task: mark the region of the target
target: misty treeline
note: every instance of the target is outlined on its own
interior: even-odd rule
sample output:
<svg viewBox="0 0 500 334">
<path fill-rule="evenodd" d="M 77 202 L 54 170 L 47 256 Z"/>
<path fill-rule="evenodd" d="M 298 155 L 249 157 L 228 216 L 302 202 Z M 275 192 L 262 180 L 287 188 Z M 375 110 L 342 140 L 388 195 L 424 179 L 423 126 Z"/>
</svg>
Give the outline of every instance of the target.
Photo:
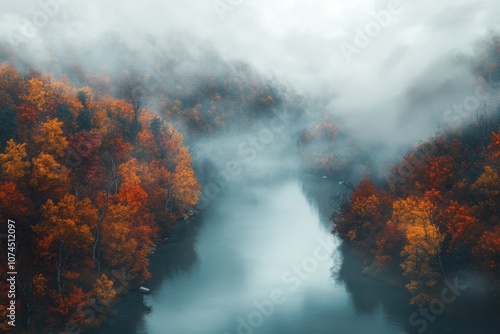
<svg viewBox="0 0 500 334">
<path fill-rule="evenodd" d="M 30 55 L 14 52 L 7 47 L 0 48 L 0 215 L 2 227 L 10 219 L 17 222 L 18 290 L 16 294 L 19 325 L 28 332 L 69 328 L 74 332 L 96 324 L 118 295 L 148 278 L 148 256 L 166 233 L 174 229 L 179 220 L 192 213 L 198 201 L 204 174 L 189 147 L 193 144 L 257 129 L 275 116 L 276 111 L 286 109 L 295 123 L 287 129 L 287 136 L 295 142 L 305 170 L 342 179 L 354 175 L 374 175 L 368 158 L 371 153 L 356 142 L 356 136 L 321 102 L 302 97 L 289 88 L 263 77 L 245 63 L 224 60 L 209 49 L 169 43 L 170 54 L 153 43 L 142 52 L 132 50 L 116 39 L 105 39 L 90 50 L 78 49 L 73 62 L 71 51 L 51 54 L 48 60 L 30 63 Z M 418 163 L 394 169 L 388 183 L 377 179 L 363 179 L 349 194 L 336 198 L 340 209 L 332 218 L 335 233 L 373 256 L 379 269 L 396 270 L 414 296 L 412 302 L 423 305 L 432 299 L 439 280 L 460 272 L 479 271 L 498 281 L 500 237 L 498 221 L 500 138 L 498 117 L 478 114 L 474 123 L 428 140 L 404 159 Z M 476 69 L 481 76 L 496 81 L 499 63 L 498 45 L 491 46 Z M 7 295 L 0 295 L 0 315 L 6 315 Z M 0 288 L 7 290 L 4 270 L 0 274 Z M 7 257 L 3 246 L 0 256 Z"/>
<path fill-rule="evenodd" d="M 3 46 L 0 53 L 0 152 L 0 218 L 4 227 L 9 218 L 18 223 L 16 255 L 18 270 L 17 295 L 17 327 L 33 333 L 42 329 L 79 331 L 97 323 L 112 305 L 117 295 L 149 278 L 148 256 L 166 233 L 173 230 L 178 220 L 191 214 L 199 198 L 201 187 L 195 174 L 192 155 L 187 146 L 191 143 L 226 133 L 240 133 L 249 129 L 258 122 L 273 118 L 273 111 L 286 106 L 297 114 L 301 112 L 300 101 L 292 104 L 283 100 L 299 100 L 297 96 L 269 80 L 264 80 L 247 65 L 239 62 L 227 63 L 206 49 L 196 56 L 184 46 L 171 45 L 172 55 L 158 55 L 153 59 L 145 59 L 115 41 L 102 46 L 101 52 L 116 53 L 108 58 L 101 53 L 91 62 L 90 56 L 82 60 L 56 59 L 52 62 L 30 63 L 31 57 Z M 1 298 L 0 314 L 5 318 L 7 301 L 5 293 Z M 2 269 L 0 287 L 7 289 L 6 272 Z M 122 54 L 127 54 L 127 61 L 116 63 Z M 6 248 L 2 247 L 0 255 L 6 257 Z"/>
<path fill-rule="evenodd" d="M 499 298 L 500 260 L 500 107 L 497 100 L 491 112 L 487 113 L 483 104 L 464 119 L 458 114 L 451 121 L 450 126 L 439 134 L 422 142 L 406 154 L 399 164 L 393 167 L 387 179 L 364 178 L 346 193 L 334 196 L 332 200 L 339 210 L 332 215 L 333 232 L 372 258 L 374 263 L 366 270 L 375 276 L 382 277 L 389 272 L 412 294 L 411 303 L 423 306 L 440 297 L 444 279 L 481 277 L 488 287 L 486 293 L 494 301 Z M 474 70 L 478 78 L 486 78 L 492 87 L 479 86 L 485 93 L 487 89 L 496 89 L 500 71 L 500 39 L 494 36 L 489 42 L 484 44 Z"/>
<path fill-rule="evenodd" d="M 279 84 L 275 79 L 264 77 L 248 64 L 237 60 L 226 60 L 209 46 L 196 39 L 187 37 L 183 40 L 172 38 L 161 40 L 147 38 L 142 50 L 129 46 L 125 40 L 116 36 L 106 36 L 89 49 L 79 45 L 76 52 L 70 48 L 46 56 L 34 57 L 6 46 L 0 49 L 0 60 L 12 64 L 19 69 L 42 68 L 56 77 L 65 76 L 77 87 L 88 86 L 98 95 L 108 94 L 126 101 L 136 109 L 146 107 L 176 126 L 185 135 L 188 142 L 224 133 L 240 134 L 248 129 L 258 121 L 273 118 L 273 110 L 287 108 L 288 112 L 298 116 L 304 112 L 304 99 L 289 88 Z"/>
<path fill-rule="evenodd" d="M 18 289 L 17 294 L 18 326 L 56 328 L 68 322 L 79 324 L 91 319 L 81 308 L 96 299 L 101 308 L 111 305 L 110 300 L 116 296 L 112 272 L 121 273 L 134 285 L 148 278 L 148 255 L 160 240 L 162 233 L 173 229 L 177 220 L 189 214 L 198 200 L 200 188 L 193 169 L 190 151 L 183 143 L 183 136 L 173 127 L 138 104 L 133 104 L 88 87 L 76 88 L 64 77 L 59 80 L 36 71 L 31 71 L 21 74 L 11 65 L 4 63 L 0 65 L 0 113 L 2 121 L 2 152 L 0 156 L 0 215 L 3 227 L 8 219 L 16 221 Z M 5 317 L 7 302 L 3 293 L 1 314 Z M 6 289 L 6 272 L 2 270 L 1 286 Z M 6 248 L 2 246 L 1 255 L 7 257 Z"/>
<path fill-rule="evenodd" d="M 286 90 L 264 80 L 243 63 L 227 63 L 209 54 L 209 69 L 189 68 L 185 63 L 189 53 L 176 52 L 176 58 L 157 58 L 150 67 L 144 66 L 137 59 L 137 66 L 116 69 L 120 66 L 94 68 L 75 62 L 59 62 L 53 72 L 38 71 L 19 54 L 5 47 L 0 54 L 0 122 L 0 217 L 3 227 L 9 219 L 17 222 L 17 327 L 27 331 L 54 330 L 79 331 L 96 324 L 113 304 L 119 294 L 149 278 L 148 256 L 167 233 L 175 229 L 177 222 L 192 213 L 199 199 L 201 186 L 195 173 L 193 158 L 187 144 L 223 133 L 247 130 L 258 121 L 271 118 L 275 109 L 283 108 Z M 0 298 L 0 315 L 5 318 L 8 301 L 5 293 Z M 0 286 L 7 291 L 6 272 L 1 270 Z M 7 257 L 6 248 L 2 247 L 0 256 Z M 299 113 L 298 105 L 289 107 Z M 43 69 L 52 67 L 44 63 Z"/>
</svg>

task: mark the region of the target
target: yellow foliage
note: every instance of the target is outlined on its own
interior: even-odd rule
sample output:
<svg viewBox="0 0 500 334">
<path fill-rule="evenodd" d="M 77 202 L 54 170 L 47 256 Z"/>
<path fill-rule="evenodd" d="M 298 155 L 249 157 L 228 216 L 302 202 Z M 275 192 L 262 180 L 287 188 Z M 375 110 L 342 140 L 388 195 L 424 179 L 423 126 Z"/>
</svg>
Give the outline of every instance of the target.
<svg viewBox="0 0 500 334">
<path fill-rule="evenodd" d="M 2 180 L 16 183 L 25 176 L 30 166 L 30 162 L 26 161 L 27 154 L 26 151 L 26 144 L 16 144 L 12 139 L 7 142 L 7 146 L 4 153 L 0 154 L 0 163 L 2 174 Z"/>
<path fill-rule="evenodd" d="M 179 164 L 176 168 L 173 174 L 172 183 L 172 189 L 173 197 L 178 205 L 183 209 L 187 209 L 193 207 L 198 201 L 201 188 L 196 178 L 193 170 L 190 165 Z"/>
<path fill-rule="evenodd" d="M 65 195 L 57 205 L 50 198 L 42 208 L 42 223 L 32 228 L 37 232 L 53 236 L 57 240 L 63 242 L 65 247 L 74 251 L 78 251 L 90 245 L 93 239 L 90 228 L 90 224 L 97 219 L 97 210 L 89 199 L 77 201 L 75 195 Z"/>
<path fill-rule="evenodd" d="M 123 184 L 128 184 L 133 185 L 140 184 L 140 180 L 139 176 L 140 166 L 137 160 L 138 159 L 133 158 L 128 161 L 122 164 L 118 167 L 118 173 L 120 177 Z"/>
<path fill-rule="evenodd" d="M 59 157 L 63 156 L 68 145 L 68 141 L 64 135 L 62 128 L 63 123 L 59 122 L 57 118 L 42 123 L 38 133 L 34 138 L 35 143 L 39 146 L 42 152 L 50 154 Z"/>
<path fill-rule="evenodd" d="M 435 212 L 435 208 L 428 198 L 421 198 L 409 197 L 408 199 L 396 201 L 393 206 L 392 222 L 397 222 L 404 230 L 406 234 L 407 243 L 400 255 L 405 259 L 401 265 L 404 276 L 408 278 L 411 282 L 405 287 L 415 295 L 414 302 L 419 303 L 425 300 L 424 295 L 427 287 L 432 287 L 436 285 L 440 276 L 438 265 L 441 246 L 445 236 L 439 230 L 437 226 L 433 223 L 433 219 Z"/>
<path fill-rule="evenodd" d="M 380 200 L 378 196 L 374 194 L 368 197 L 357 197 L 353 200 L 352 205 L 353 210 L 357 213 L 362 216 L 369 215 L 374 212 L 376 211 L 380 204 Z"/>
<path fill-rule="evenodd" d="M 482 194 L 486 197 L 485 203 L 489 205 L 494 206 L 498 205 L 498 201 L 500 197 L 500 178 L 496 170 L 490 166 L 485 166 L 484 171 L 478 179 L 471 185 L 471 189 Z"/>
<path fill-rule="evenodd" d="M 55 187 L 63 188 L 67 187 L 69 180 L 68 169 L 56 162 L 52 155 L 45 153 L 41 153 L 39 156 L 33 159 L 33 171 L 31 177 L 31 184 L 36 187 L 45 192 L 50 190 L 54 190 Z"/>
<path fill-rule="evenodd" d="M 104 258 L 110 265 L 115 266 L 127 263 L 133 263 L 135 260 L 135 256 L 138 246 L 137 241 L 130 236 L 131 228 L 131 220 L 134 213 L 133 209 L 123 205 L 113 205 L 108 209 L 108 213 L 103 224 L 103 230 L 102 249 Z"/>
<path fill-rule="evenodd" d="M 21 96 L 22 101 L 26 104 L 32 107 L 39 113 L 43 113 L 47 111 L 47 103 L 49 99 L 49 94 L 45 87 L 43 82 L 37 78 L 33 78 L 28 81 L 27 88 L 27 92 Z"/>
</svg>

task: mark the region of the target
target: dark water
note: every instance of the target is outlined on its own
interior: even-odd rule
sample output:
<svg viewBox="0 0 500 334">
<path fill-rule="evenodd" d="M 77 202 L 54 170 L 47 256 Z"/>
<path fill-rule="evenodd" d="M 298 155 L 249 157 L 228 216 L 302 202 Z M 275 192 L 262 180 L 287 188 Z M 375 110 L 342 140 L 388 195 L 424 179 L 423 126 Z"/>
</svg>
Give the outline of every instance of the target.
<svg viewBox="0 0 500 334">
<path fill-rule="evenodd" d="M 92 334 L 110 333 L 131 334 L 139 333 L 158 334 L 210 334 L 257 333 L 261 334 L 296 333 L 361 333 L 383 334 L 417 333 L 416 329 L 422 329 L 422 322 L 413 327 L 407 319 L 416 310 L 409 305 L 405 292 L 392 289 L 359 275 L 362 264 L 350 257 L 338 239 L 330 234 L 330 225 L 326 217 L 330 210 L 327 197 L 339 188 L 338 183 L 311 177 L 309 181 L 292 176 L 277 179 L 234 184 L 224 194 L 217 197 L 196 219 L 184 225 L 153 255 L 151 265 L 152 279 L 145 284 L 153 290 L 148 296 L 132 291 L 116 308 L 117 313 Z M 443 314 L 428 322 L 424 333 L 498 333 L 495 328 L 480 319 L 454 319 Z"/>
</svg>

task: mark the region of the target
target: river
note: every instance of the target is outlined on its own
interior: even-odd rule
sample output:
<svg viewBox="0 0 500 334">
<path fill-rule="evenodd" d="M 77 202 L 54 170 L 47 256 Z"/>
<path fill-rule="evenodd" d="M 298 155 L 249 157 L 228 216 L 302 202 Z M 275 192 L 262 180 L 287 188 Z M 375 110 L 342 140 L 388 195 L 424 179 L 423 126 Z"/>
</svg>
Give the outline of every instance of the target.
<svg viewBox="0 0 500 334">
<path fill-rule="evenodd" d="M 409 324 L 409 316 L 416 310 L 408 304 L 408 297 L 404 291 L 397 291 L 359 275 L 363 265 L 346 254 L 339 239 L 330 233 L 328 195 L 342 187 L 336 182 L 312 177 L 300 178 L 292 173 L 278 178 L 267 178 L 235 183 L 218 196 L 194 219 L 182 224 L 151 258 L 151 279 L 144 284 L 151 289 L 151 294 L 143 295 L 133 290 L 116 306 L 116 314 L 110 317 L 93 334 L 113 333 L 126 334 L 231 334 L 332 333 L 363 334 L 412 333 L 423 327 Z M 432 321 L 427 321 L 425 333 L 487 333 L 490 327 L 478 331 L 477 322 L 459 322 L 442 317 Z"/>
</svg>

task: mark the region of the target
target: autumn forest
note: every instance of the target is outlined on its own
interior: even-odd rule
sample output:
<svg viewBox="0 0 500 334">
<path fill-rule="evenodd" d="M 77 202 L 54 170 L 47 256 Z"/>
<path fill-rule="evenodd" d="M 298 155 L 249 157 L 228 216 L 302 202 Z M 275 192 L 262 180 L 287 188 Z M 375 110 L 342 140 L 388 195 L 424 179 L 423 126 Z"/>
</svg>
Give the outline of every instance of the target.
<svg viewBox="0 0 500 334">
<path fill-rule="evenodd" d="M 261 184 L 248 176 L 261 172 L 264 185 L 293 174 L 303 188 L 313 188 L 321 181 L 327 192 L 309 196 L 308 201 L 327 212 L 325 234 L 342 244 L 364 268 L 354 274 L 396 292 L 403 306 L 427 311 L 443 296 L 443 282 L 468 281 L 480 277 L 482 289 L 475 300 L 472 294 L 446 311 L 449 317 L 467 317 L 474 312 L 481 313 L 496 322 L 500 321 L 500 98 L 500 37 L 493 34 L 486 38 L 473 56 L 463 56 L 481 98 L 475 108 L 432 116 L 440 121 L 432 134 L 400 146 L 386 158 L 352 127 L 353 123 L 332 104 L 298 91 L 242 61 L 229 60 L 204 47 L 194 48 L 187 42 L 173 43 L 172 54 L 159 56 L 152 70 L 140 62 L 148 56 L 135 54 L 126 46 L 115 47 L 137 59 L 136 66 L 119 65 L 115 58 L 100 66 L 58 59 L 50 63 L 32 63 L 10 47 L 0 47 L 0 226 L 2 235 L 15 221 L 16 245 L 1 241 L 0 256 L 3 262 L 13 252 L 16 260 L 15 307 L 16 330 L 20 333 L 79 333 L 98 328 L 117 312 L 114 308 L 142 286 L 154 283 L 152 259 L 160 248 L 168 253 L 181 231 L 204 221 L 235 192 Z M 8 319 L 10 276 L 3 264 L 0 270 L 0 318 Z M 247 157 L 242 167 L 242 180 L 228 180 L 222 166 L 239 155 Z M 234 219 L 233 224 L 258 214 L 266 214 L 266 208 L 253 209 L 260 197 L 248 195 L 243 201 L 250 213 Z M 235 317 L 237 333 L 250 333 L 251 317 Z M 247 257 L 263 258 L 301 248 L 298 238 L 290 249 L 269 248 L 269 253 Z M 219 258 L 229 262 L 239 252 L 234 245 Z M 292 222 L 275 239 L 286 239 L 296 227 Z M 244 224 L 237 244 L 252 239 Z M 291 200 L 281 218 L 288 221 L 294 204 Z M 402 328 L 415 329 L 412 320 L 405 314 Z M 170 285 L 178 275 L 162 267 Z M 357 307 L 360 314 L 373 314 L 377 308 Z M 203 244 L 191 248 L 203 259 Z M 13 330 L 6 320 L 0 324 L 0 331 Z M 234 276 L 251 274 L 252 268 L 234 272 Z M 275 120 L 282 121 L 284 130 L 274 131 Z M 335 262 L 326 269 L 334 278 Z M 227 237 L 225 229 L 218 236 Z M 334 252 L 342 253 L 338 244 Z"/>
</svg>

